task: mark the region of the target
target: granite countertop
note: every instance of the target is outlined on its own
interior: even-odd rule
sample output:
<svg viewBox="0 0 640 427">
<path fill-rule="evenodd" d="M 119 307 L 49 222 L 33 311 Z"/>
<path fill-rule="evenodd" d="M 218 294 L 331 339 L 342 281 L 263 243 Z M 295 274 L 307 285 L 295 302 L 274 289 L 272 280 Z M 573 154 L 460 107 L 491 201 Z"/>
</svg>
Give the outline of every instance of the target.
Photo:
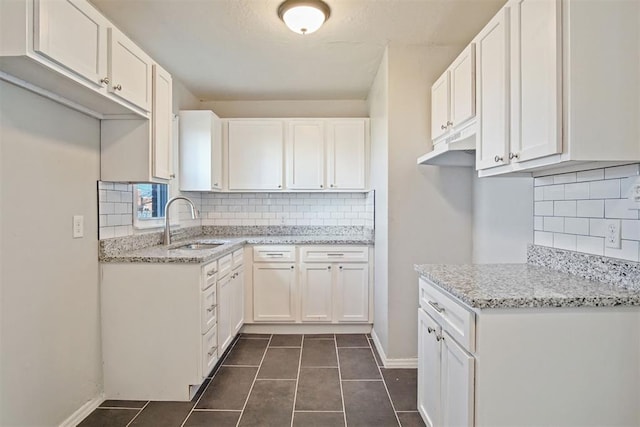
<svg viewBox="0 0 640 427">
<path fill-rule="evenodd" d="M 338 245 L 342 244 L 373 245 L 373 240 L 370 236 L 358 235 L 318 235 L 312 236 L 308 235 L 298 236 L 273 235 L 257 236 L 234 236 L 230 237 L 220 236 L 210 236 L 204 235 L 176 241 L 169 246 L 158 245 L 111 255 L 100 256 L 100 262 L 109 263 L 205 263 L 216 259 L 241 248 L 246 244 L 265 244 L 280 245 L 313 244 Z M 221 246 L 209 249 L 191 250 L 177 248 L 190 243 L 221 243 Z"/>
<path fill-rule="evenodd" d="M 415 270 L 421 275 L 459 299 L 472 308 L 482 309 L 493 308 L 562 307 L 580 307 L 640 306 L 640 291 L 623 288 L 619 286 L 585 279 L 544 267 L 527 264 L 448 265 L 425 264 L 415 266 Z"/>
</svg>

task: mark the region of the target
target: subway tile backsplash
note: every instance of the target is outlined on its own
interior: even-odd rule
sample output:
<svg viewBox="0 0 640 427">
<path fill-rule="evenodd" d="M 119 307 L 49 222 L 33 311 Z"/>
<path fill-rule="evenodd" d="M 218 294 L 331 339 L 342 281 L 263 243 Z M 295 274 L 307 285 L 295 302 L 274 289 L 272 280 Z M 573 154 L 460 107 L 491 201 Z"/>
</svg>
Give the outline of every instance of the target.
<svg viewBox="0 0 640 427">
<path fill-rule="evenodd" d="M 627 199 L 632 185 L 640 175 L 640 164 L 629 165 L 548 176 L 536 178 L 534 184 L 534 243 L 538 245 L 640 262 L 640 219 L 638 207 Z M 605 248 L 606 219 L 619 219 L 621 223 L 622 247 L 619 249 Z"/>
</svg>

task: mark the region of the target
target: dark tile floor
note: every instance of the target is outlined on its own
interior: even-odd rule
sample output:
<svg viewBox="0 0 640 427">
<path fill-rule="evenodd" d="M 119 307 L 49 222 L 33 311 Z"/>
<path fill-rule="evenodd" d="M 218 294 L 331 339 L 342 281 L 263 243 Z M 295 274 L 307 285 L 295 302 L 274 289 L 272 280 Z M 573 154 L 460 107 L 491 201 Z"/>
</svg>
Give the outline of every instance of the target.
<svg viewBox="0 0 640 427">
<path fill-rule="evenodd" d="M 127 426 L 182 427 L 272 426 L 276 427 L 391 426 L 411 427 L 424 425 L 416 409 L 417 373 L 415 369 L 384 369 L 370 337 L 364 334 L 274 335 L 242 334 L 235 342 L 220 364 L 191 402 L 106 401 L 79 425 L 83 427 L 123 427 Z"/>
</svg>

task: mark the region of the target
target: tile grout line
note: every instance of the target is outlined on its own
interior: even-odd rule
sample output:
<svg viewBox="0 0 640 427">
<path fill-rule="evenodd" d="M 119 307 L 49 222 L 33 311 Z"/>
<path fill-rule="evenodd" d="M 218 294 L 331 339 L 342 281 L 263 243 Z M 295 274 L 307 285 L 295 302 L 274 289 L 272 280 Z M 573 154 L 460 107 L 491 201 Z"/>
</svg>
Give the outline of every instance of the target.
<svg viewBox="0 0 640 427">
<path fill-rule="evenodd" d="M 394 415 L 398 424 L 398 426 L 401 426 L 397 411 L 396 412 L 395 406 L 391 397 L 384 377 L 382 373 L 381 368 L 378 364 L 373 351 L 373 347 L 371 345 L 371 341 L 369 341 L 369 346 L 372 356 L 377 367 L 381 378 L 382 378 L 382 382 L 388 397 L 394 413 Z"/>
<path fill-rule="evenodd" d="M 304 344 L 304 334 L 302 334 L 300 351 L 298 369 L 296 379 L 296 383 L 294 393 L 294 397 L 292 411 L 291 421 L 290 426 L 293 427 L 295 412 L 296 402 L 297 398 L 297 394 L 299 382 L 300 373 L 301 369 L 301 363 Z"/>
<path fill-rule="evenodd" d="M 215 373 L 209 379 L 208 383 L 195 403 L 179 427 L 184 427 L 185 424 L 194 411 L 200 401 L 205 394 L 209 387 L 212 383 L 217 374 L 219 373 L 223 366 L 224 362 L 235 347 L 240 338 L 234 340 L 233 344 L 228 351 L 220 363 Z"/>
<path fill-rule="evenodd" d="M 347 422 L 346 412 L 346 408 L 344 400 L 344 395 L 342 379 L 340 364 L 339 356 L 338 352 L 337 339 L 335 335 L 334 336 L 334 343 L 336 352 L 336 356 L 339 378 L 340 389 L 343 411 L 343 415 L 344 423 L 345 427 L 348 427 Z"/>
<path fill-rule="evenodd" d="M 255 384 L 267 352 L 273 336 L 273 333 L 269 338 L 267 344 L 265 348 L 258 368 L 254 377 L 254 379 L 250 388 L 239 417 L 235 427 L 239 426 L 243 415 Z"/>
<path fill-rule="evenodd" d="M 139 409 L 138 413 L 126 424 L 126 427 L 129 427 L 142 412 L 145 408 L 149 405 L 150 401 L 147 401 L 147 402 L 143 407 Z"/>
</svg>

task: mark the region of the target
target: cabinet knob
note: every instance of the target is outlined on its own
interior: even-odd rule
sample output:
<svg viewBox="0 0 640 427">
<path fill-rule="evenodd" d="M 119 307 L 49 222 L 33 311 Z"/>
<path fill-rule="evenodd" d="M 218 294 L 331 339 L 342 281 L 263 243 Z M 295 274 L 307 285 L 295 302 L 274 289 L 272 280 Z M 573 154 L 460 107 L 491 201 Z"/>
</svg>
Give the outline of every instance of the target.
<svg viewBox="0 0 640 427">
<path fill-rule="evenodd" d="M 428 327 L 427 330 L 428 333 L 430 334 L 436 331 L 435 330 L 435 329 L 431 327 Z"/>
<path fill-rule="evenodd" d="M 443 125 L 441 125 L 441 130 L 446 130 L 447 128 L 447 126 Z"/>
<path fill-rule="evenodd" d="M 110 79 L 107 77 L 105 77 L 100 80 L 100 83 L 108 85 L 110 83 Z"/>
<path fill-rule="evenodd" d="M 327 270 L 331 270 L 331 266 L 329 266 L 328 265 Z"/>
<path fill-rule="evenodd" d="M 321 184 L 320 187 L 321 188 L 325 187 Z"/>
<path fill-rule="evenodd" d="M 282 185 L 278 185 L 278 188 L 282 188 Z"/>
<path fill-rule="evenodd" d="M 333 188 L 336 186 L 333 184 L 331 184 L 330 187 Z"/>
<path fill-rule="evenodd" d="M 510 153 L 509 155 L 509 159 L 511 160 L 515 159 L 519 159 L 519 153 Z"/>
<path fill-rule="evenodd" d="M 294 268 L 294 266 L 291 266 L 290 269 L 293 270 Z"/>
<path fill-rule="evenodd" d="M 218 187 L 219 185 L 219 183 L 214 183 L 214 187 Z"/>
<path fill-rule="evenodd" d="M 121 91 L 122 89 L 122 87 L 119 83 L 118 85 L 114 85 L 113 88 L 114 90 Z"/>
<path fill-rule="evenodd" d="M 498 163 L 503 161 L 503 157 L 496 155 L 494 158 L 495 162 Z"/>
<path fill-rule="evenodd" d="M 170 174 L 169 177 L 173 179 L 174 178 L 177 176 L 174 174 Z"/>
<path fill-rule="evenodd" d="M 436 339 L 438 342 L 442 340 L 444 340 L 444 336 L 442 335 L 436 335 Z"/>
<path fill-rule="evenodd" d="M 339 266 L 339 270 L 343 270 L 343 266 Z"/>
<path fill-rule="evenodd" d="M 453 126 L 453 122 L 449 121 L 447 121 L 446 125 L 448 126 L 446 127 Z"/>
</svg>

